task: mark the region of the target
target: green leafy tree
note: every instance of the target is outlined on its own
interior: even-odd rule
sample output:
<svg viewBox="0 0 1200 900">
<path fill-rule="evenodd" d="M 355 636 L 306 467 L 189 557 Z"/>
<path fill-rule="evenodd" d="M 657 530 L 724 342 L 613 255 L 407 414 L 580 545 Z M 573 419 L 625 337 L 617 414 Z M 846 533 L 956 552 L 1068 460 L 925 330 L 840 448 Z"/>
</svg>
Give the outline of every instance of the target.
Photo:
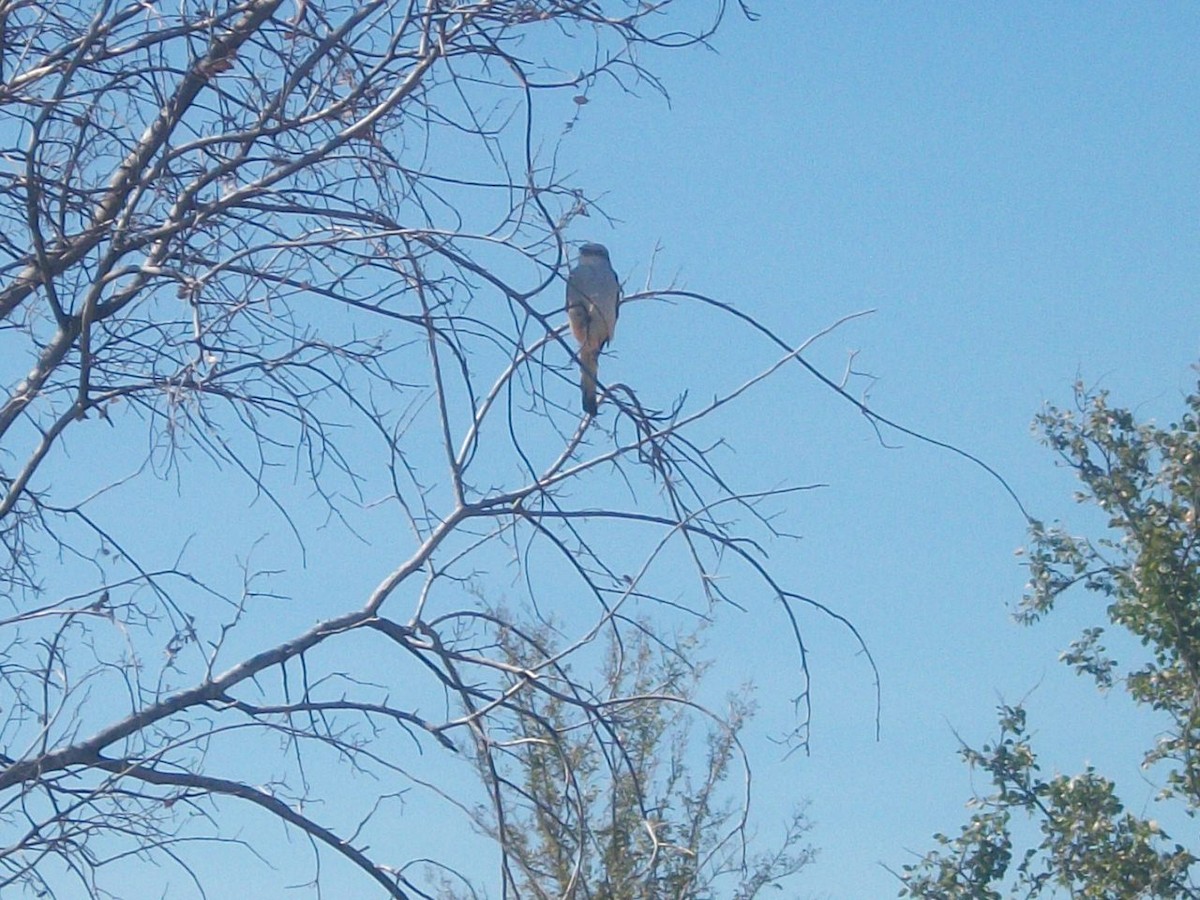
<svg viewBox="0 0 1200 900">
<path fill-rule="evenodd" d="M 609 637 L 595 688 L 580 696 L 581 680 L 564 664 L 544 669 L 538 692 L 521 683 L 521 675 L 542 660 L 553 657 L 553 628 L 509 629 L 502 638 L 503 653 L 512 666 L 514 696 L 529 695 L 513 706 L 509 726 L 481 736 L 474 759 L 491 793 L 511 801 L 481 809 L 476 824 L 508 850 L 507 878 L 515 896 L 612 899 L 721 897 L 748 900 L 768 888 L 780 889 L 814 857 L 804 838 L 810 827 L 802 806 L 795 807 L 777 846 L 759 853 L 747 821 L 750 776 L 739 736 L 755 709 L 748 687 L 729 697 L 726 708 L 715 715 L 697 700 L 697 690 L 708 665 L 695 662 L 698 636 L 682 637 L 674 647 L 653 639 L 645 623 L 631 635 Z"/>
<path fill-rule="evenodd" d="M 1050 613 L 1063 593 L 1077 588 L 1100 598 L 1109 623 L 1134 635 L 1149 652 L 1139 664 L 1125 668 L 1106 651 L 1104 627 L 1088 627 L 1062 656 L 1077 672 L 1093 678 L 1101 691 L 1122 684 L 1135 702 L 1163 714 L 1170 722 L 1145 751 L 1144 765 L 1165 776 L 1160 799 L 1193 815 L 1200 804 L 1200 532 L 1196 523 L 1200 494 L 1200 390 L 1187 398 L 1184 416 L 1166 427 L 1137 422 L 1129 411 L 1110 406 L 1106 392 L 1092 394 L 1077 385 L 1074 410 L 1048 409 L 1035 420 L 1044 440 L 1078 476 L 1083 486 L 1076 498 L 1105 512 L 1109 531 L 1094 539 L 1074 536 L 1060 527 L 1031 522 L 1030 583 L 1017 615 L 1028 624 Z M 963 748 L 963 759 L 991 777 L 993 792 L 975 801 L 978 810 L 956 836 L 936 835 L 937 848 L 902 871 L 903 896 L 930 898 L 978 898 L 1067 896 L 1089 898 L 1197 898 L 1194 851 L 1172 839 L 1156 822 L 1125 810 L 1113 782 L 1089 768 L 1077 776 L 1042 774 L 1021 706 L 1001 707 L 999 739 L 978 749 Z M 1040 840 L 1020 851 L 1013 821 L 1024 816 L 1036 823 Z"/>
</svg>

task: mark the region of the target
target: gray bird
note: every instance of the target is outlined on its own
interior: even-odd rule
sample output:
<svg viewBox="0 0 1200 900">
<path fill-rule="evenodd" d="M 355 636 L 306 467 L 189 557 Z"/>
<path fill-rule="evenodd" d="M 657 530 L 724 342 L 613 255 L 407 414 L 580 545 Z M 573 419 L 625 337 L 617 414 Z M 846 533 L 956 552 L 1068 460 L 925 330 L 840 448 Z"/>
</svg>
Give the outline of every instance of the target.
<svg viewBox="0 0 1200 900">
<path fill-rule="evenodd" d="M 620 286 L 605 247 L 595 243 L 585 243 L 580 248 L 578 261 L 567 279 L 566 308 L 573 335 L 580 345 L 582 405 L 585 412 L 594 416 L 597 411 L 597 395 L 596 378 L 600 351 L 613 337 L 619 313 Z"/>
</svg>

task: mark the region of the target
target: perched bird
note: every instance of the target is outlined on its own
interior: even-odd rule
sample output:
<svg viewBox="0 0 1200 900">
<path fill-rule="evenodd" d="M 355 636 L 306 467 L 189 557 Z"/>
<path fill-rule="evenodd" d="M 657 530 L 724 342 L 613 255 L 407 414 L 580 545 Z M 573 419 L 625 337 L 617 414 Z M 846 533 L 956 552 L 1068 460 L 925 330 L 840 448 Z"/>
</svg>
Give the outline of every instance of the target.
<svg viewBox="0 0 1200 900">
<path fill-rule="evenodd" d="M 584 243 L 580 249 L 578 261 L 567 279 L 566 308 L 573 335 L 580 345 L 582 405 L 585 412 L 594 416 L 597 411 L 597 392 L 596 381 L 599 353 L 613 337 L 619 313 L 619 301 L 620 287 L 605 246 L 594 243 Z"/>
</svg>

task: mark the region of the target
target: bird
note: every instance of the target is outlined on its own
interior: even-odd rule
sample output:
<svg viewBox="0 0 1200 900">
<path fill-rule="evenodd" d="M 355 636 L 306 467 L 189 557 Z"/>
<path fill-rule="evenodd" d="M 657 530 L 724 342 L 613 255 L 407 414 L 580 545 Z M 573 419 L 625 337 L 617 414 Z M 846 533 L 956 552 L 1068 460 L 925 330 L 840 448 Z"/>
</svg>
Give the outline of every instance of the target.
<svg viewBox="0 0 1200 900">
<path fill-rule="evenodd" d="M 572 332 L 580 347 L 582 407 L 585 413 L 595 415 L 597 411 L 597 392 L 596 379 L 600 352 L 613 337 L 619 313 L 620 286 L 606 247 L 597 243 L 584 243 L 580 248 L 577 264 L 569 273 L 566 290 L 566 308 Z"/>
</svg>

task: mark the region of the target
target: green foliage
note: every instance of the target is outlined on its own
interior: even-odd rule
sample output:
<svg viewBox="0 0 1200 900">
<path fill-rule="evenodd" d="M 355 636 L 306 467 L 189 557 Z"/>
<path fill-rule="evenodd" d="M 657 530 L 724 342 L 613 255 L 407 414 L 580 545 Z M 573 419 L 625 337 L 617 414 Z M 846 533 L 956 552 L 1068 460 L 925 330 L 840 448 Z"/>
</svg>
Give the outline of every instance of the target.
<svg viewBox="0 0 1200 900">
<path fill-rule="evenodd" d="M 1030 583 L 1017 616 L 1028 624 L 1051 612 L 1064 592 L 1076 586 L 1103 599 L 1107 622 L 1136 636 L 1147 649 L 1147 661 L 1126 671 L 1107 654 L 1101 626 L 1088 627 L 1061 657 L 1079 673 L 1091 676 L 1102 691 L 1121 682 L 1135 701 L 1164 713 L 1172 724 L 1146 751 L 1143 763 L 1166 772 L 1161 800 L 1178 802 L 1191 815 L 1200 804 L 1200 539 L 1195 517 L 1200 500 L 1200 391 L 1188 397 L 1182 419 L 1164 428 L 1136 421 L 1130 412 L 1111 407 L 1106 393 L 1089 394 L 1077 385 L 1075 410 L 1048 409 L 1035 420 L 1043 439 L 1078 476 L 1083 486 L 1076 498 L 1105 512 L 1109 531 L 1095 539 L 1073 536 L 1060 527 L 1031 522 Z M 1172 841 L 1155 822 L 1125 812 L 1112 782 L 1089 768 L 1081 776 L 1042 776 L 1020 706 L 1000 709 L 1000 738 L 991 745 L 961 751 L 966 762 L 989 775 L 995 791 L 974 801 L 978 810 L 957 837 L 934 836 L 939 847 L 902 871 L 903 896 L 930 898 L 1000 898 L 1005 887 L 1011 896 L 1037 897 L 1063 895 L 1086 898 L 1177 898 L 1200 896 L 1191 873 L 1198 859 L 1186 847 Z M 1012 818 L 1018 812 L 1037 824 L 1041 840 L 1017 857 L 1013 848 Z"/>
<path fill-rule="evenodd" d="M 1125 812 L 1112 782 L 1089 768 L 1079 775 L 1043 777 L 1029 739 L 1023 708 L 1004 706 L 1000 710 L 1001 735 L 997 741 L 978 750 L 966 748 L 961 752 L 967 763 L 990 775 L 995 792 L 974 802 L 979 810 L 955 838 L 935 834 L 939 848 L 903 870 L 904 896 L 927 898 L 1001 898 L 1000 886 L 1008 882 L 1011 896 L 1050 897 L 1061 889 L 1070 897 L 1121 900 L 1128 898 L 1174 898 L 1195 896 L 1187 876 L 1195 859 L 1182 845 L 1171 845 L 1157 824 Z M 1041 841 L 1015 859 L 1010 824 L 1014 812 L 1022 812 L 1039 824 Z"/>
<path fill-rule="evenodd" d="M 513 720 L 510 732 L 485 736 L 493 751 L 502 742 L 508 765 L 496 765 L 497 753 L 476 755 L 485 783 L 519 783 L 525 804 L 504 809 L 502 819 L 476 820 L 505 847 L 507 881 L 514 896 L 603 900 L 641 900 L 645 898 L 731 898 L 749 900 L 768 888 L 777 888 L 810 861 L 814 852 L 802 842 L 809 826 L 802 809 L 796 808 L 779 845 L 768 853 L 752 853 L 743 786 L 734 779 L 747 774 L 738 736 L 755 710 L 746 690 L 730 698 L 719 718 L 699 706 L 694 696 L 705 667 L 694 663 L 695 639 L 684 639 L 669 648 L 652 640 L 644 629 L 636 643 L 610 641 L 592 705 L 607 710 L 604 724 L 581 713 L 578 699 L 555 698 L 554 690 L 531 692 L 525 704 L 530 713 Z M 550 652 L 550 628 L 530 634 L 507 633 L 501 640 L 503 652 L 515 668 L 530 671 Z M 554 677 L 553 668 L 538 675 L 543 684 Z M 698 721 L 709 725 L 698 738 Z"/>
</svg>

